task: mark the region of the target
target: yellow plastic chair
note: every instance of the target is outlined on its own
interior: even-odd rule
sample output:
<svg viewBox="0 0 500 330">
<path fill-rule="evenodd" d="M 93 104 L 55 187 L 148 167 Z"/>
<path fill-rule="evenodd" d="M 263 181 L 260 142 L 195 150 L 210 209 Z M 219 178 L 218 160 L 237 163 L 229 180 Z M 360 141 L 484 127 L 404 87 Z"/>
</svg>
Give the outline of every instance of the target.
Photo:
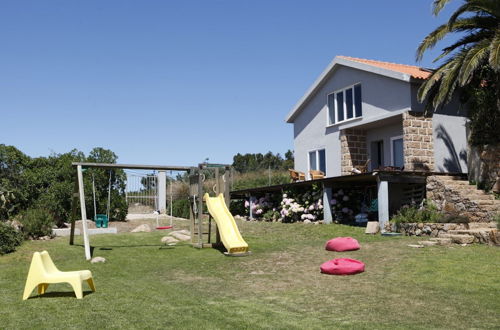
<svg viewBox="0 0 500 330">
<path fill-rule="evenodd" d="M 63 272 L 58 270 L 47 251 L 41 252 L 34 252 L 23 295 L 23 300 L 29 299 L 28 298 L 35 287 L 38 287 L 38 294 L 40 295 L 45 293 L 49 285 L 49 284 L 66 282 L 71 285 L 76 295 L 77 299 L 82 299 L 83 295 L 82 288 L 82 281 L 86 280 L 92 291 L 95 291 L 95 287 L 93 282 L 91 270 L 87 270 Z"/>
</svg>

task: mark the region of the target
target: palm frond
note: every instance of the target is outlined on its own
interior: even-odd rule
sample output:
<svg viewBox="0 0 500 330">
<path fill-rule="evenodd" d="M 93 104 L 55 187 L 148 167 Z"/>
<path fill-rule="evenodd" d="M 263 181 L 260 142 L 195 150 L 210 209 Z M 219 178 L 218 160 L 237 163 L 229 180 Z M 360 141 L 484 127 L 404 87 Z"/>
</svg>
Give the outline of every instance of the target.
<svg viewBox="0 0 500 330">
<path fill-rule="evenodd" d="M 452 0 L 434 0 L 433 5 L 433 9 L 432 11 L 434 16 L 437 16 L 447 3 L 451 1 Z"/>
<path fill-rule="evenodd" d="M 425 37 L 420 44 L 417 49 L 416 54 L 416 60 L 419 61 L 423 58 L 423 53 L 424 55 L 425 51 L 432 48 L 450 32 L 447 24 L 443 24 L 437 28 Z"/>
<path fill-rule="evenodd" d="M 497 0 L 493 2 L 490 0 L 467 0 L 464 4 L 457 9 L 450 17 L 448 21 L 448 25 L 451 26 L 458 18 L 460 16 L 465 13 L 474 13 L 477 15 L 474 17 L 488 17 L 487 15 L 483 15 L 486 13 L 490 15 L 498 17 L 497 15 L 499 14 L 498 9 Z"/>
<path fill-rule="evenodd" d="M 466 55 L 463 61 L 460 69 L 460 73 L 458 77 L 458 81 L 461 87 L 469 82 L 474 72 L 484 61 L 488 56 L 490 44 L 490 40 L 484 40 L 479 42 L 474 46 L 465 50 L 466 51 Z"/>
<path fill-rule="evenodd" d="M 490 31 L 483 30 L 476 33 L 467 35 L 462 38 L 455 43 L 443 49 L 441 54 L 435 59 L 434 58 L 433 62 L 436 62 L 448 55 L 453 51 L 458 48 L 465 45 L 472 43 L 475 43 L 485 39 L 492 39 L 494 35 L 492 31 Z"/>
<path fill-rule="evenodd" d="M 495 35 L 495 36 L 491 42 L 489 53 L 489 63 L 492 68 L 496 71 L 500 71 L 500 31 L 496 31 L 498 32 Z"/>
</svg>

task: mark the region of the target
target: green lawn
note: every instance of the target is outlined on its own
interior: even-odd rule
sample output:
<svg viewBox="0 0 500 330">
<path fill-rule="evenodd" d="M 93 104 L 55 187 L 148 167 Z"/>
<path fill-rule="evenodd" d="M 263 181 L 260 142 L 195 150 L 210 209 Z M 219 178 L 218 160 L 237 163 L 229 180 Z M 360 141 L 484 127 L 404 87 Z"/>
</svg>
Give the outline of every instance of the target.
<svg viewBox="0 0 500 330">
<path fill-rule="evenodd" d="M 106 264 L 91 264 L 85 261 L 82 245 L 69 246 L 65 237 L 49 241 L 26 242 L 16 253 L 0 257 L 0 329 L 42 328 L 163 328 L 210 329 L 261 328 L 275 329 L 376 328 L 498 328 L 500 321 L 500 249 L 487 246 L 408 248 L 416 239 L 366 236 L 362 229 L 336 225 L 309 225 L 247 222 L 240 225 L 244 237 L 250 245 L 253 255 L 240 258 L 230 258 L 213 249 L 198 250 L 186 245 L 163 249 L 159 241 L 166 232 L 91 236 L 94 255 L 107 258 Z M 33 292 L 31 300 L 21 300 L 32 252 L 47 249 L 61 270 L 91 269 L 98 290 L 92 294 L 85 285 L 86 295 L 81 301 L 75 298 L 68 284 L 51 285 L 46 295 L 38 298 Z M 336 257 L 353 257 L 366 263 L 366 272 L 355 276 L 329 276 L 318 273 L 320 263 Z M 343 253 L 328 252 L 323 249 L 325 241 L 336 236 L 354 236 L 363 246 L 359 251 Z"/>
</svg>

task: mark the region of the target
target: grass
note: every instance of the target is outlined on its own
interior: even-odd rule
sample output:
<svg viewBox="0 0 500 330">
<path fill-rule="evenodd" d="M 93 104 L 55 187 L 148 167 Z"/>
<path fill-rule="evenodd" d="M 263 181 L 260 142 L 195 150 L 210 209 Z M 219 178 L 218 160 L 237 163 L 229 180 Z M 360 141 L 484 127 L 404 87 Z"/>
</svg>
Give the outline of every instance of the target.
<svg viewBox="0 0 500 330">
<path fill-rule="evenodd" d="M 250 245 L 253 255 L 241 258 L 230 258 L 213 249 L 197 250 L 185 244 L 165 249 L 159 242 L 164 232 L 92 236 L 94 255 L 105 257 L 108 261 L 103 264 L 90 264 L 84 260 L 82 245 L 69 246 L 65 237 L 49 241 L 27 242 L 15 253 L 0 257 L 0 329 L 48 328 L 138 328 L 233 329 L 237 328 L 298 329 L 349 328 L 355 329 L 404 328 L 426 329 L 433 328 L 496 328 L 500 317 L 500 285 L 499 276 L 500 256 L 498 248 L 480 245 L 413 249 L 406 246 L 416 239 L 364 235 L 362 229 L 338 225 L 311 225 L 247 222 L 240 225 L 244 237 Z M 51 285 L 46 295 L 22 301 L 21 298 L 32 252 L 47 249 L 61 270 L 91 269 L 98 291 L 92 294 L 88 289 L 83 300 L 76 300 L 68 284 Z M 320 263 L 336 257 L 353 257 L 366 263 L 366 272 L 353 276 L 329 276 L 318 273 Z M 323 249 L 326 240 L 336 236 L 354 236 L 362 245 L 361 250 L 343 253 L 328 252 Z"/>
</svg>

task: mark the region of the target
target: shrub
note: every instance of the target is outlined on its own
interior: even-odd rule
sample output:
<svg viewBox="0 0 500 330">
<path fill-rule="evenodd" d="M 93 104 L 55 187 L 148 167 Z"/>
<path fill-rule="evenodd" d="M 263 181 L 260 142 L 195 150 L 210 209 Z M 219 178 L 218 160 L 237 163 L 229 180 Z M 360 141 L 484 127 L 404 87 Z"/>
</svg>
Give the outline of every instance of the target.
<svg viewBox="0 0 500 330">
<path fill-rule="evenodd" d="M 178 217 L 182 218 L 189 219 L 190 215 L 190 201 L 187 199 L 177 199 L 179 200 L 174 200 L 172 204 L 172 212 L 174 217 Z"/>
<path fill-rule="evenodd" d="M 52 233 L 52 228 L 54 224 L 54 219 L 51 213 L 44 209 L 40 208 L 30 208 L 21 215 L 19 219 L 22 225 L 22 230 L 26 238 L 38 238 L 44 236 L 50 236 Z"/>
<path fill-rule="evenodd" d="M 392 219 L 393 222 L 398 223 L 437 223 L 442 222 L 443 215 L 437 209 L 435 205 L 429 202 L 424 202 L 423 207 L 411 206 L 403 206 L 398 212 Z"/>
<path fill-rule="evenodd" d="M 246 216 L 248 213 L 247 209 L 245 207 L 245 201 L 243 200 L 231 200 L 229 208 L 231 214 L 235 215 Z"/>
<path fill-rule="evenodd" d="M 21 245 L 23 238 L 21 233 L 17 231 L 11 226 L 3 222 L 0 222 L 0 255 L 6 254 L 15 251 L 17 246 Z"/>
</svg>

